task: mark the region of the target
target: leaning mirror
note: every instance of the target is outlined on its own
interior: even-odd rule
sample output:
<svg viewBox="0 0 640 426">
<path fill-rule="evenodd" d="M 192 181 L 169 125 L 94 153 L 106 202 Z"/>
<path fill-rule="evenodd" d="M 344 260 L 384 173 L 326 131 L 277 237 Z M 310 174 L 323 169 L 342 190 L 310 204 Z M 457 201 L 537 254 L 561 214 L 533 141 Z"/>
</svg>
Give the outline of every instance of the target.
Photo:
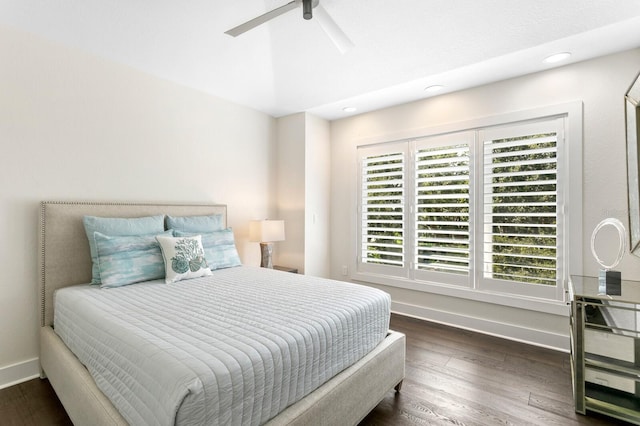
<svg viewBox="0 0 640 426">
<path fill-rule="evenodd" d="M 625 96 L 626 133 L 627 143 L 627 155 L 628 191 L 629 213 L 630 247 L 631 252 L 640 256 L 640 195 L 639 172 L 640 165 L 639 148 L 638 144 L 640 131 L 640 73 L 629 89 Z"/>
</svg>

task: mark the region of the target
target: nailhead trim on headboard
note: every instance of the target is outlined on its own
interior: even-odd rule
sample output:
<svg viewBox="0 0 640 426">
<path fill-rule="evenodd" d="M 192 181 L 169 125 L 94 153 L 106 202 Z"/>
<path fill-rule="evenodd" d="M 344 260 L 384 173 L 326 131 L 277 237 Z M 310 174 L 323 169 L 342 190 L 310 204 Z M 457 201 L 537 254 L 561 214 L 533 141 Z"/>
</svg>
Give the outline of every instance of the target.
<svg viewBox="0 0 640 426">
<path fill-rule="evenodd" d="M 40 251 L 40 262 L 39 266 L 40 270 L 40 302 L 41 310 L 40 314 L 41 322 L 41 327 L 45 325 L 45 305 L 46 297 L 45 293 L 46 289 L 45 274 L 45 254 L 46 256 L 44 240 L 45 242 L 45 214 L 46 202 L 41 202 L 40 217 L 39 215 L 40 223 L 40 233 L 39 237 Z"/>
</svg>

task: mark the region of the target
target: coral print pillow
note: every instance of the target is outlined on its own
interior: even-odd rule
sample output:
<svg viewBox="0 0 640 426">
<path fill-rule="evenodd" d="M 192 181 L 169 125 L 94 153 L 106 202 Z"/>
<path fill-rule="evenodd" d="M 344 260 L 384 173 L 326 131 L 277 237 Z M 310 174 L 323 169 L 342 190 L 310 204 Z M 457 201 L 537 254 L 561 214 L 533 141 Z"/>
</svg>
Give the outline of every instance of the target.
<svg viewBox="0 0 640 426">
<path fill-rule="evenodd" d="M 157 236 L 156 238 L 160 246 L 164 260 L 165 270 L 165 283 L 173 283 L 181 280 L 211 275 L 213 275 L 206 261 L 200 235 L 188 237 L 179 237 Z"/>
</svg>

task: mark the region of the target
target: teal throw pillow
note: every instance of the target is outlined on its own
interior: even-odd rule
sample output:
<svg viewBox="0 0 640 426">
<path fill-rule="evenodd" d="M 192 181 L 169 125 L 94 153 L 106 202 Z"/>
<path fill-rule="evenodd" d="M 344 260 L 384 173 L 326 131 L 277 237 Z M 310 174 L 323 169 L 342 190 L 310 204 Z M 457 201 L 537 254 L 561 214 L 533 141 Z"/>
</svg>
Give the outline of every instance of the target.
<svg viewBox="0 0 640 426">
<path fill-rule="evenodd" d="M 89 244 L 92 263 L 92 279 L 91 284 L 101 284 L 100 273 L 97 261 L 97 254 L 94 233 L 98 232 L 104 235 L 115 236 L 152 235 L 164 232 L 164 216 L 161 215 L 136 218 L 116 218 L 89 216 L 84 216 L 83 221 Z"/>
<path fill-rule="evenodd" d="M 212 214 L 214 215 L 192 216 L 175 217 L 167 215 L 166 219 L 167 223 L 167 229 L 171 229 L 195 233 L 205 233 L 224 229 L 224 225 L 223 215 L 219 214 Z"/>
<path fill-rule="evenodd" d="M 232 228 L 223 229 L 223 230 L 207 233 L 202 233 L 201 236 L 206 259 L 211 270 L 240 266 L 241 262 L 236 248 Z M 174 230 L 175 237 L 184 236 L 190 236 L 194 233 L 185 232 Z"/>
<path fill-rule="evenodd" d="M 98 266 L 100 273 L 102 288 L 118 287 L 140 282 L 164 278 L 165 274 L 164 263 L 160 247 L 156 239 L 156 235 L 128 236 L 109 236 L 95 231 L 94 236 L 96 245 Z M 172 231 L 167 231 L 160 235 L 170 236 Z"/>
</svg>

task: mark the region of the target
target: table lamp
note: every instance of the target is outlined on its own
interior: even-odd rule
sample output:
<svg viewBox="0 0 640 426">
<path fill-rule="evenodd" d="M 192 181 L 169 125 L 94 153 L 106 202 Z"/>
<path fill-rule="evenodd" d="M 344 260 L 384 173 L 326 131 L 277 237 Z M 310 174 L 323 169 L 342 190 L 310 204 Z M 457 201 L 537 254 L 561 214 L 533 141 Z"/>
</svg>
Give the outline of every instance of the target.
<svg viewBox="0 0 640 426">
<path fill-rule="evenodd" d="M 272 258 L 273 250 L 273 242 L 282 241 L 285 239 L 284 220 L 255 220 L 250 222 L 249 235 L 251 242 L 260 242 L 261 254 L 261 267 L 269 268 L 273 268 Z"/>
</svg>

